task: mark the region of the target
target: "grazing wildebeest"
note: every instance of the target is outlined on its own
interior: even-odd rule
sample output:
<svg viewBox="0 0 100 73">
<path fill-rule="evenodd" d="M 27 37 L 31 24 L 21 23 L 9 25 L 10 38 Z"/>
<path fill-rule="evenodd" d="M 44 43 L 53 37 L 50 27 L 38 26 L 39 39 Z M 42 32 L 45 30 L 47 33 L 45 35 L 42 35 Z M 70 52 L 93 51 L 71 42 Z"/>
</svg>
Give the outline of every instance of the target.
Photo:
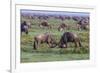
<svg viewBox="0 0 100 73">
<path fill-rule="evenodd" d="M 32 24 L 31 22 L 27 22 L 27 25 L 30 29 Z"/>
<path fill-rule="evenodd" d="M 67 25 L 64 23 L 63 23 L 58 27 L 58 31 L 62 31 L 66 29 L 68 29 L 68 25 Z"/>
<path fill-rule="evenodd" d="M 40 23 L 39 26 L 39 27 L 44 28 L 44 27 L 51 28 L 51 27 L 48 23 L 47 21 L 44 21 Z"/>
<path fill-rule="evenodd" d="M 63 21 L 65 20 L 65 17 L 63 16 L 59 16 L 59 19 Z"/>
<path fill-rule="evenodd" d="M 43 33 L 45 34 L 40 34 L 34 37 L 33 49 L 35 50 L 40 47 L 38 46 L 43 43 L 47 43 L 50 48 L 56 47 L 57 44 L 52 34 L 48 33 Z"/>
<path fill-rule="evenodd" d="M 80 29 L 88 30 L 89 28 L 89 20 L 85 19 L 81 19 L 77 24 L 79 28 L 77 29 L 82 30 Z"/>
<path fill-rule="evenodd" d="M 48 18 L 48 16 L 38 16 L 38 19 L 45 20 L 49 19 Z"/>
<path fill-rule="evenodd" d="M 21 35 L 23 31 L 24 32 L 27 34 L 28 34 L 28 28 L 29 28 L 25 20 L 22 24 L 21 22 Z"/>
<path fill-rule="evenodd" d="M 69 16 L 65 16 L 65 19 L 70 20 L 72 18 Z"/>
<path fill-rule="evenodd" d="M 75 47 L 78 47 L 78 44 L 80 48 L 82 46 L 80 40 L 80 38 L 78 37 L 79 36 L 74 33 L 70 32 L 64 32 L 62 36 L 61 37 L 59 44 L 58 44 L 60 48 L 67 48 L 67 43 L 69 42 L 73 42 L 75 45 Z"/>
<path fill-rule="evenodd" d="M 81 19 L 81 17 L 79 16 L 74 16 L 71 18 L 75 21 L 80 21 Z"/>
</svg>

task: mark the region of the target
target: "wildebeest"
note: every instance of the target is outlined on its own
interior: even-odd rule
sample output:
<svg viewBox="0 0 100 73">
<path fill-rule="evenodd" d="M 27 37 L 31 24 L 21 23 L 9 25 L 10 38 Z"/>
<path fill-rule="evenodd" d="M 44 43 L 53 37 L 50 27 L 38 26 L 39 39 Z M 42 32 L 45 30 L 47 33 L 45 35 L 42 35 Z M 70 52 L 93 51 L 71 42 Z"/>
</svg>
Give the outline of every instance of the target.
<svg viewBox="0 0 100 73">
<path fill-rule="evenodd" d="M 66 29 L 70 29 L 67 27 L 69 26 L 64 23 L 63 23 L 58 27 L 58 31 L 62 31 Z"/>
<path fill-rule="evenodd" d="M 89 25 L 85 24 L 79 25 L 78 23 L 78 30 L 89 30 Z"/>
<path fill-rule="evenodd" d="M 30 29 L 32 24 L 31 22 L 27 22 L 27 25 Z"/>
<path fill-rule="evenodd" d="M 40 23 L 39 26 L 39 27 L 44 28 L 44 27 L 51 28 L 51 27 L 48 23 L 47 21 L 44 21 Z"/>
<path fill-rule="evenodd" d="M 79 28 L 78 27 L 79 31 L 81 29 L 88 30 L 89 28 L 89 20 L 85 19 L 81 19 L 77 24 Z"/>
<path fill-rule="evenodd" d="M 59 19 L 63 21 L 65 20 L 65 17 L 63 16 L 59 16 Z"/>
<path fill-rule="evenodd" d="M 21 22 L 21 35 L 23 31 L 24 32 L 27 34 L 28 34 L 28 28 L 29 28 L 25 20 L 22 24 Z"/>
<path fill-rule="evenodd" d="M 43 43 L 47 43 L 50 48 L 52 48 L 56 46 L 57 44 L 52 34 L 48 33 L 42 33 L 44 34 L 40 34 L 34 37 L 33 49 L 35 50 L 40 47 L 38 46 Z"/>
<path fill-rule="evenodd" d="M 49 17 L 50 16 L 46 16 L 42 15 L 44 16 L 38 16 L 38 19 L 43 20 L 47 20 Z"/>
<path fill-rule="evenodd" d="M 74 16 L 71 18 L 75 21 L 80 21 L 81 19 L 81 17 L 79 16 Z"/>
<path fill-rule="evenodd" d="M 65 16 L 65 19 L 70 20 L 71 18 L 71 16 Z"/>
<path fill-rule="evenodd" d="M 62 35 L 58 45 L 59 45 L 60 48 L 67 48 L 68 41 L 69 42 L 73 42 L 75 45 L 75 47 L 78 47 L 78 44 L 80 48 L 82 46 L 80 40 L 80 39 L 77 34 L 70 32 L 64 32 L 63 35 Z"/>
</svg>

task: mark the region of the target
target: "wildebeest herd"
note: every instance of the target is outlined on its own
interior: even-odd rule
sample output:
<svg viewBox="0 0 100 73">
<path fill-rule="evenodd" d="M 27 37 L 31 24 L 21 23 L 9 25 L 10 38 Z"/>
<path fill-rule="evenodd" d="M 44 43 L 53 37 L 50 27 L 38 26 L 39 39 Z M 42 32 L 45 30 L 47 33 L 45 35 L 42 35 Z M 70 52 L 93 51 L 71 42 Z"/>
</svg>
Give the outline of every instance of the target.
<svg viewBox="0 0 100 73">
<path fill-rule="evenodd" d="M 78 30 L 88 30 L 89 28 L 89 18 L 85 18 L 81 19 L 77 20 L 79 19 L 75 20 L 75 17 L 73 17 L 73 20 L 77 21 L 76 28 Z M 21 32 L 26 32 L 24 33 L 28 34 L 28 28 L 31 27 L 31 23 L 29 22 L 24 21 L 21 25 Z M 62 22 L 57 29 L 59 30 L 57 31 L 62 31 L 70 28 L 70 25 L 67 24 Z M 40 29 L 41 28 L 46 28 L 44 27 L 49 28 L 51 29 L 53 26 L 52 26 L 49 24 L 48 24 L 47 20 L 45 20 L 40 23 L 39 24 Z M 75 28 L 75 27 L 74 26 L 74 28 Z"/>
<path fill-rule="evenodd" d="M 22 42 L 21 45 L 23 45 L 22 43 L 28 44 L 25 43 L 28 43 L 29 45 L 28 46 L 31 47 L 32 48 L 31 51 L 37 51 L 42 48 L 44 48 L 44 47 L 40 45 L 44 44 L 46 45 L 45 48 L 51 49 L 56 48 L 65 49 L 70 48 L 74 48 L 74 49 L 79 51 L 83 48 L 84 49 L 86 45 L 87 47 L 85 48 L 89 48 L 89 41 L 88 43 L 89 39 L 89 27 L 90 25 L 89 20 L 89 16 L 73 16 L 55 15 L 57 16 L 53 15 L 33 15 L 35 14 L 31 15 L 30 14 L 28 15 L 22 14 L 21 17 L 21 40 Z M 26 37 L 30 37 L 31 35 L 30 41 L 32 42 L 29 44 L 30 43 L 28 42 Z M 69 44 L 73 44 L 74 43 L 73 47 L 69 46 Z M 23 40 L 24 39 L 25 42 L 24 43 Z M 84 43 L 85 40 L 85 45 Z M 30 45 L 31 44 L 31 46 L 29 46 Z"/>
<path fill-rule="evenodd" d="M 34 40 L 33 49 L 35 49 L 36 50 L 39 46 L 41 43 L 46 43 L 50 46 L 48 47 L 56 47 L 57 45 L 61 48 L 67 48 L 67 43 L 70 42 L 74 42 L 75 44 L 75 46 L 76 48 L 78 43 L 81 48 L 82 44 L 81 46 L 80 36 L 79 38 L 78 35 L 74 33 L 70 32 L 67 32 L 67 31 L 63 33 L 63 36 L 62 34 L 59 42 L 58 44 L 54 38 L 53 38 L 52 34 L 45 32 L 47 33 L 44 33 L 34 36 Z M 86 26 L 89 26 L 89 21 L 87 21 L 84 19 L 83 19 L 79 21 L 76 25 L 77 30 L 81 30 L 79 29 L 83 30 L 81 29 L 86 30 L 90 28 Z M 28 34 L 29 27 L 31 27 L 31 23 L 27 23 L 25 20 L 21 25 L 21 35 L 23 31 L 24 32 L 27 34 Z M 44 28 L 53 29 L 51 28 L 54 27 L 49 24 L 48 23 L 46 20 L 42 22 L 39 24 L 40 29 L 41 28 Z M 64 23 L 61 23 L 57 29 L 59 30 L 57 31 L 62 31 L 68 29 L 66 30 L 70 29 L 70 27 Z"/>
</svg>

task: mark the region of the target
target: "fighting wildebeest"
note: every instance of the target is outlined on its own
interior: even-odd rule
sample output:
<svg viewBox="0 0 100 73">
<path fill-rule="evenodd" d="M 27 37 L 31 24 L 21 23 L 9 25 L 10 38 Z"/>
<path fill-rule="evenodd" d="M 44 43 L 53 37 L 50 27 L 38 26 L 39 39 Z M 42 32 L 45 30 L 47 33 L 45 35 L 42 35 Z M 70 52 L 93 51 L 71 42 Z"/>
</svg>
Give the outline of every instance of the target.
<svg viewBox="0 0 100 73">
<path fill-rule="evenodd" d="M 75 45 L 75 47 L 78 47 L 78 44 L 80 48 L 82 46 L 80 40 L 80 39 L 77 34 L 70 32 L 64 32 L 63 35 L 62 35 L 58 45 L 59 45 L 60 48 L 67 48 L 68 41 L 69 42 L 73 42 Z"/>
<path fill-rule="evenodd" d="M 23 31 L 24 32 L 27 34 L 28 34 L 28 30 L 29 26 L 27 24 L 25 20 L 22 24 L 21 22 L 21 35 Z"/>
<path fill-rule="evenodd" d="M 69 26 L 64 23 L 63 23 L 58 27 L 58 31 L 62 31 L 66 29 L 70 29 L 67 27 Z"/>
<path fill-rule="evenodd" d="M 40 23 L 39 26 L 39 27 L 44 28 L 44 27 L 51 28 L 51 27 L 48 23 L 47 21 L 44 21 Z"/>
<path fill-rule="evenodd" d="M 45 34 L 40 34 L 34 37 L 33 49 L 35 50 L 40 47 L 38 46 L 43 43 L 47 43 L 50 48 L 56 47 L 57 44 L 52 34 L 48 33 L 43 33 Z"/>
</svg>

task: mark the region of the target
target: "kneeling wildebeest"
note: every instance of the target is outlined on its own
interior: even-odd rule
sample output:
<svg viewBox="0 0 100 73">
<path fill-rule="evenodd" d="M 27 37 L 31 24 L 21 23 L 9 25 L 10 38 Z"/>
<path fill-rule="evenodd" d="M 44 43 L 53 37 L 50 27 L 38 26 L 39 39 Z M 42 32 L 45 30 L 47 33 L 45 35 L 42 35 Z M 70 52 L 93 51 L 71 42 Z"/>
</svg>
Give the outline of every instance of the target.
<svg viewBox="0 0 100 73">
<path fill-rule="evenodd" d="M 47 21 L 44 21 L 40 23 L 39 26 L 39 27 L 44 28 L 44 27 L 51 28 L 51 27 L 48 23 Z"/>
<path fill-rule="evenodd" d="M 73 42 L 75 45 L 75 47 L 78 47 L 78 44 L 80 48 L 82 46 L 80 40 L 80 38 L 74 33 L 70 32 L 66 32 L 64 33 L 63 34 L 61 37 L 59 44 L 58 44 L 60 48 L 67 48 L 67 43 L 69 42 Z"/>
<path fill-rule="evenodd" d="M 33 49 L 35 50 L 40 47 L 38 46 L 43 43 L 47 43 L 48 44 L 50 48 L 52 48 L 56 47 L 57 44 L 52 34 L 48 33 L 43 33 L 45 34 L 40 34 L 34 37 Z"/>
<path fill-rule="evenodd" d="M 62 31 L 66 29 L 68 29 L 68 25 L 67 25 L 64 23 L 63 23 L 58 27 L 58 31 Z"/>
</svg>

